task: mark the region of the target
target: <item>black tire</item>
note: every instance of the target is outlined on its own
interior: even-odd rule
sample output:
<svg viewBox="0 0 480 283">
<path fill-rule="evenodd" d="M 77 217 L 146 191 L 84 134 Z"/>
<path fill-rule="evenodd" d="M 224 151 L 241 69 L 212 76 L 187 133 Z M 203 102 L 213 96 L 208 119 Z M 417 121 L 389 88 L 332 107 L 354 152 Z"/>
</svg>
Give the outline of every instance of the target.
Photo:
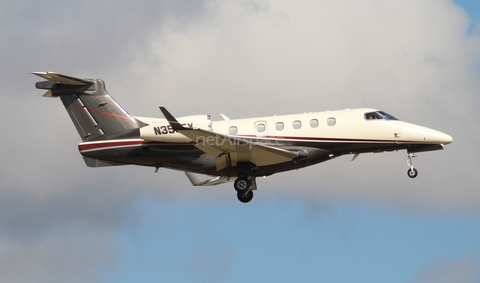
<svg viewBox="0 0 480 283">
<path fill-rule="evenodd" d="M 234 187 L 237 192 L 245 192 L 249 189 L 251 184 L 247 177 L 241 176 L 236 179 L 234 183 Z"/>
<path fill-rule="evenodd" d="M 418 170 L 414 168 L 412 169 L 414 170 L 408 169 L 407 173 L 408 177 L 413 178 L 417 177 L 418 173 Z"/>
<path fill-rule="evenodd" d="M 237 197 L 239 201 L 243 203 L 247 203 L 251 201 L 253 198 L 253 191 L 251 190 L 247 192 L 237 192 Z"/>
</svg>

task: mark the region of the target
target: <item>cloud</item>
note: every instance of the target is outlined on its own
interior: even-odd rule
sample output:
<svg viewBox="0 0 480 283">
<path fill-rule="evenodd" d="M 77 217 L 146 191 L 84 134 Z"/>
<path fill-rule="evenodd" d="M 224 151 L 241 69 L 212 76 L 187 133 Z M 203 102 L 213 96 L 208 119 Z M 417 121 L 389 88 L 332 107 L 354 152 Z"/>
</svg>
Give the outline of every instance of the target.
<svg viewBox="0 0 480 283">
<path fill-rule="evenodd" d="M 234 255 L 234 252 L 229 248 L 216 245 L 214 250 L 210 249 L 203 249 L 195 247 L 192 247 L 191 252 L 191 258 L 185 269 L 192 273 L 195 277 L 195 278 L 201 282 L 223 282 L 231 269 L 231 259 Z"/>
<path fill-rule="evenodd" d="M 342 5 L 327 1 L 320 3 L 298 3 L 280 2 L 272 3 L 265 1 L 261 8 L 253 9 L 244 2 L 230 3 L 216 3 L 206 19 L 179 32 L 175 30 L 152 36 L 151 48 L 140 52 L 150 51 L 157 60 L 158 70 L 149 71 L 157 80 L 151 80 L 154 95 L 162 91 L 200 100 L 203 106 L 215 99 L 217 108 L 230 110 L 241 117 L 251 114 L 265 115 L 264 107 L 276 99 L 280 102 L 291 100 L 294 93 L 298 101 L 290 104 L 280 103 L 275 111 L 302 111 L 319 110 L 316 105 L 328 108 L 344 108 L 346 104 L 362 105 L 368 102 L 386 106 L 395 105 L 400 101 L 415 98 L 421 103 L 431 95 L 439 79 L 451 72 L 448 68 L 460 69 L 464 72 L 471 53 L 471 41 L 460 37 L 467 21 L 461 13 L 452 11 L 451 20 L 447 23 L 441 15 L 450 9 L 427 1 L 431 7 L 415 4 L 395 5 L 377 8 L 372 1 Z M 227 98 L 236 98 L 236 104 L 242 105 L 244 101 L 251 101 L 247 111 L 236 110 Z M 424 9 L 434 7 L 439 10 L 438 15 L 425 14 Z M 457 83 L 454 79 L 443 83 Z M 179 81 L 190 82 L 179 86 Z M 455 80 L 463 80 L 457 74 Z"/>
<path fill-rule="evenodd" d="M 80 225 L 67 225 L 60 230 L 53 232 L 48 237 L 38 236 L 28 241 L 20 241 L 13 239 L 0 238 L 0 281 L 5 282 L 88 282 L 97 281 L 99 273 L 114 269 L 116 261 L 116 246 L 110 235 L 98 230 L 86 229 Z"/>
<path fill-rule="evenodd" d="M 257 1 L 237 2 L 209 2 L 205 9 L 205 16 L 181 29 L 167 28 L 158 33 L 152 32 L 149 44 L 135 51 L 139 54 L 149 54 L 149 61 L 136 60 L 132 62 L 132 68 L 143 84 L 132 84 L 131 92 L 142 92 L 142 97 L 134 111 L 151 111 L 147 104 L 154 103 L 165 106 L 178 115 L 209 113 L 224 113 L 233 118 L 359 107 L 366 106 L 380 108 L 406 121 L 431 127 L 451 134 L 455 141 L 442 152 L 422 154 L 415 161 L 420 171 L 420 177 L 414 181 L 405 177 L 405 155 L 399 158 L 391 154 L 384 156 L 363 155 L 353 163 L 346 165 L 348 157 L 295 172 L 291 172 L 270 178 L 260 188 L 279 186 L 276 193 L 299 194 L 320 199 L 343 199 L 368 201 L 381 205 L 386 203 L 410 210 L 434 209 L 449 210 L 475 210 L 479 207 L 480 195 L 477 191 L 479 163 L 469 157 L 478 152 L 476 142 L 480 136 L 477 111 L 479 86 L 477 73 L 471 71 L 480 58 L 480 42 L 476 36 L 466 36 L 468 18 L 462 10 L 447 1 L 416 1 L 381 3 L 377 1 L 347 2 L 329 1 L 315 2 Z M 166 27 L 174 27 L 179 24 L 173 19 Z M 154 108 L 151 115 L 161 115 Z"/>
<path fill-rule="evenodd" d="M 65 3 L 61 1 L 0 3 L 0 32 L 2 36 L 0 62 L 6 68 L 2 75 L 2 125 L 4 150 L 0 167 L 0 212 L 2 281 L 64 281 L 72 275 L 83 274 L 82 269 L 95 270 L 96 263 L 114 264 L 116 248 L 112 234 L 133 211 L 132 204 L 138 197 L 147 195 L 160 203 L 173 198 L 235 198 L 233 190 L 228 195 L 223 189 L 213 188 L 208 193 L 195 191 L 181 173 L 162 170 L 155 176 L 151 168 L 123 167 L 96 169 L 86 168 L 75 146 L 80 141 L 59 100 L 40 98 L 41 92 L 33 87 L 38 78 L 27 74 L 31 71 L 56 71 L 79 77 L 96 77 L 105 79 L 109 93 L 134 115 L 161 117 L 158 106 L 165 106 L 176 115 L 225 113 L 232 118 L 340 109 L 366 106 L 380 108 L 404 120 L 447 132 L 454 137 L 454 143 L 442 152 L 422 154 L 415 161 L 421 173 L 415 181 L 406 177 L 405 154 L 362 155 L 353 163 L 345 157 L 298 171 L 279 174 L 258 182 L 260 187 L 255 197 L 292 196 L 318 201 L 351 200 L 395 207 L 409 211 L 430 210 L 478 212 L 480 206 L 478 148 L 479 130 L 478 104 L 479 74 L 473 71 L 480 58 L 480 43 L 477 34 L 467 35 L 468 16 L 450 1 L 296 1 L 183 1 L 144 1 L 140 3 L 117 1 Z M 194 267 L 203 256 L 200 250 L 191 262 Z M 62 268 L 52 274 L 50 266 L 58 264 Z M 85 258 L 95 258 L 99 254 L 103 255 L 90 264 Z M 63 250 L 72 255 L 65 262 Z M 32 275 L 19 272 L 34 269 Z M 100 243 L 89 246 L 99 236 Z"/>
<path fill-rule="evenodd" d="M 419 272 L 414 282 L 418 283 L 435 282 L 441 283 L 446 282 L 472 283 L 480 281 L 480 257 L 476 254 L 470 256 L 463 258 L 453 260 L 441 258 L 433 260 L 425 265 Z"/>
</svg>

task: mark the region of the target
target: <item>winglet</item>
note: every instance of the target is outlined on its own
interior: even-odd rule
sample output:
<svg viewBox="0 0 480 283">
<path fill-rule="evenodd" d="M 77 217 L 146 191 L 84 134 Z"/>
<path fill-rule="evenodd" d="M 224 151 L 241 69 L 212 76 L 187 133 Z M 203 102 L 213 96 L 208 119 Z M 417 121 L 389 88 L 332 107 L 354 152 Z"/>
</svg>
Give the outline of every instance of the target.
<svg viewBox="0 0 480 283">
<path fill-rule="evenodd" d="M 168 112 L 166 108 L 160 106 L 159 108 L 167 120 L 175 131 L 184 130 L 188 129 L 190 128 L 186 128 L 179 123 L 173 116 L 173 115 Z"/>
</svg>

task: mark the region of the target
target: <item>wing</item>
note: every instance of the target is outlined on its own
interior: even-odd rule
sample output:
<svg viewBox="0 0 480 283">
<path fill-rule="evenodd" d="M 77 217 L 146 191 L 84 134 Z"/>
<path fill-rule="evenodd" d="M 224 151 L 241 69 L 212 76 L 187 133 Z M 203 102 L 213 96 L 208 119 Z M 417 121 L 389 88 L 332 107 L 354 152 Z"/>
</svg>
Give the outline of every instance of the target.
<svg viewBox="0 0 480 283">
<path fill-rule="evenodd" d="M 160 109 L 174 130 L 182 134 L 196 142 L 195 146 L 207 154 L 216 158 L 217 171 L 229 166 L 236 166 L 238 162 L 250 162 L 259 166 L 272 165 L 290 161 L 298 156 L 298 153 L 263 144 L 253 142 L 246 139 L 230 136 L 197 128 L 188 128 L 181 125 L 164 107 L 160 107 Z"/>
</svg>

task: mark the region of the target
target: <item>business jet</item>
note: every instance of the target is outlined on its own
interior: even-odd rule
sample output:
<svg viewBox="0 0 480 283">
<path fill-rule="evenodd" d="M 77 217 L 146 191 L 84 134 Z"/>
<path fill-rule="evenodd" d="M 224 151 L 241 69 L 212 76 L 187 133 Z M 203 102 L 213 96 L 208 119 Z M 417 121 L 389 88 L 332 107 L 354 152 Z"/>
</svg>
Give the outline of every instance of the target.
<svg viewBox="0 0 480 283">
<path fill-rule="evenodd" d="M 83 142 L 78 145 L 79 151 L 88 167 L 98 167 L 124 165 L 136 165 L 153 167 L 157 173 L 159 168 L 168 168 L 183 171 L 194 186 L 208 186 L 232 182 L 240 202 L 247 203 L 253 199 L 253 190 L 257 189 L 256 178 L 268 176 L 280 172 L 298 169 L 333 159 L 342 155 L 353 154 L 353 160 L 363 153 L 407 150 L 408 177 L 415 178 L 419 174 L 412 161 L 416 153 L 439 150 L 453 141 L 452 137 L 439 131 L 401 121 L 384 111 L 367 108 L 239 119 L 230 119 L 222 114 L 223 120 L 214 122 L 210 115 L 175 117 L 165 107 L 159 107 L 165 119 L 131 116 L 107 93 L 104 81 L 99 79 L 83 79 L 52 72 L 33 72 L 47 81 L 36 82 L 36 88 L 46 90 L 45 97 L 60 98 Z M 206 180 L 201 180 L 194 174 L 203 174 L 211 176 Z"/>
</svg>

